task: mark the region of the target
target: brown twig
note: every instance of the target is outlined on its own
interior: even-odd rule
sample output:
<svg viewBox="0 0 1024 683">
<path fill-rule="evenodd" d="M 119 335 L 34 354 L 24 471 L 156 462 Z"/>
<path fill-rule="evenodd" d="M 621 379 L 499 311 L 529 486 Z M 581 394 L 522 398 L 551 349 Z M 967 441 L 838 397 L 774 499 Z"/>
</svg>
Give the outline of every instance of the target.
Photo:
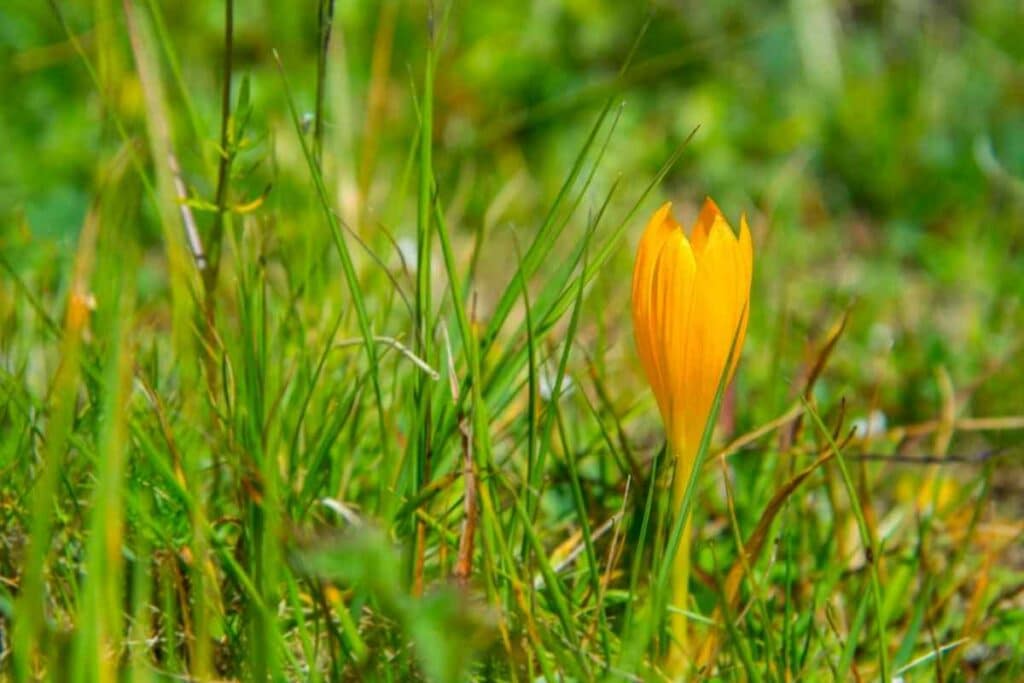
<svg viewBox="0 0 1024 683">
<path fill-rule="evenodd" d="M 1002 447 L 988 449 L 975 454 L 929 455 L 914 456 L 897 454 L 868 453 L 847 455 L 846 459 L 853 460 L 882 461 L 905 465 L 942 465 L 963 464 L 974 465 L 983 464 L 992 458 L 1004 453 L 1009 450 L 1009 446 L 1000 446 Z"/>
<path fill-rule="evenodd" d="M 953 421 L 952 426 L 954 431 L 999 431 L 1024 430 L 1024 416 L 1002 416 L 998 417 L 962 418 Z M 947 423 L 940 419 L 891 428 L 885 434 L 886 439 L 896 441 L 930 434 L 947 426 Z"/>
<path fill-rule="evenodd" d="M 472 446 L 472 433 L 470 424 L 464 418 L 459 426 L 462 437 L 464 481 L 465 490 L 464 499 L 464 514 L 456 562 L 453 574 L 454 578 L 461 584 L 467 584 L 472 572 L 472 561 L 475 531 L 478 523 L 477 483 L 473 465 Z"/>
</svg>

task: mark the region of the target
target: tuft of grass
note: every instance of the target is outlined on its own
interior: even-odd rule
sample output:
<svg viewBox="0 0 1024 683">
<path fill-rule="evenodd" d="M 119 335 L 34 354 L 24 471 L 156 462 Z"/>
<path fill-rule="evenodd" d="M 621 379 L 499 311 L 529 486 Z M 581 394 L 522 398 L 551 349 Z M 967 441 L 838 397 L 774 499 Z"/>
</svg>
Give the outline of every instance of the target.
<svg viewBox="0 0 1024 683">
<path fill-rule="evenodd" d="M 667 576 L 687 512 L 692 520 L 692 680 L 1019 680 L 1024 674 L 1020 489 L 1022 270 L 1021 122 L 1013 96 L 1021 33 L 1013 2 L 970 2 L 956 15 L 941 7 L 848 12 L 817 3 L 675 9 L 622 3 L 332 2 L 195 5 L 103 0 L 0 8 L 1 102 L 0 229 L 0 681 L 665 680 Z M 628 307 L 633 241 L 660 197 L 693 207 L 704 193 L 753 218 L 756 263 L 747 346 L 733 387 L 721 387 L 682 512 L 668 505 L 673 470 L 632 346 Z"/>
</svg>

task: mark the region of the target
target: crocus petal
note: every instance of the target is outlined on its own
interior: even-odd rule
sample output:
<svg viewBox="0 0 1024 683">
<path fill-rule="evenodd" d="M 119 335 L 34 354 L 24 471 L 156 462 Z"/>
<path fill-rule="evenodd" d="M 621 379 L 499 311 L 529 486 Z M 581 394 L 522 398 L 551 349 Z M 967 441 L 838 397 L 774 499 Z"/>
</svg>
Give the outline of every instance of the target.
<svg viewBox="0 0 1024 683">
<path fill-rule="evenodd" d="M 737 241 L 724 219 L 720 215 L 715 218 L 705 249 L 698 258 L 690 336 L 682 381 L 687 389 L 688 398 L 683 418 L 686 423 L 687 451 L 694 450 L 702 435 L 718 384 L 725 367 L 730 347 L 740 321 L 738 281 L 739 269 Z"/>
<path fill-rule="evenodd" d="M 634 334 L 642 365 L 654 392 L 664 419 L 666 415 L 665 395 L 660 358 L 655 352 L 659 325 L 652 306 L 655 290 L 655 271 L 659 254 L 665 242 L 678 227 L 670 215 L 671 203 L 665 203 L 652 217 L 639 243 L 633 275 L 632 298 L 632 308 L 634 327 Z"/>
<path fill-rule="evenodd" d="M 745 214 L 743 214 L 740 221 L 741 227 L 737 247 L 740 267 L 738 285 L 740 312 L 742 318 L 736 342 L 736 351 L 729 374 L 730 381 L 739 361 L 739 351 L 743 346 L 749 314 L 749 302 L 752 277 L 753 259 L 752 242 L 751 235 Z"/>
<path fill-rule="evenodd" d="M 717 205 L 710 197 L 706 197 L 704 202 L 693 227 L 690 238 L 693 250 L 695 254 L 700 254 L 704 249 L 707 243 L 709 235 L 716 218 L 722 217 L 722 214 Z"/>
<path fill-rule="evenodd" d="M 663 259 L 672 266 L 663 272 L 659 284 L 664 289 L 666 301 L 659 352 L 662 356 L 666 380 L 667 406 L 666 425 L 671 442 L 680 443 L 687 437 L 683 432 L 686 422 L 679 417 L 685 409 L 686 397 L 682 379 L 685 365 L 686 347 L 689 338 L 690 322 L 697 268 L 696 261 L 689 242 L 680 229 L 670 238 L 663 250 Z"/>
</svg>

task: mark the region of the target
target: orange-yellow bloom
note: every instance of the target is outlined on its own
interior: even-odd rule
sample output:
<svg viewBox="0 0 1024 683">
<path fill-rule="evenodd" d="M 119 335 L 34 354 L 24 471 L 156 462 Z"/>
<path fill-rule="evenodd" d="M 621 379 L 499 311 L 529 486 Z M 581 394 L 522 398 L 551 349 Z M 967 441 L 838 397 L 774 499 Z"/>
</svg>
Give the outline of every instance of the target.
<svg viewBox="0 0 1024 683">
<path fill-rule="evenodd" d="M 707 198 L 689 239 L 671 215 L 671 203 L 664 204 L 652 217 L 640 241 L 633 275 L 632 306 L 635 337 L 643 367 L 656 398 L 669 442 L 677 458 L 696 453 L 735 335 L 736 347 L 728 378 L 732 377 L 745 335 L 753 258 L 750 233 L 744 216 L 738 238 L 714 202 Z"/>
<path fill-rule="evenodd" d="M 746 332 L 753 258 L 751 237 L 745 217 L 741 218 L 740 232 L 737 238 L 715 203 L 707 198 L 689 238 L 671 215 L 671 203 L 664 204 L 652 217 L 639 243 L 632 283 L 632 309 L 635 338 L 644 371 L 653 390 L 665 427 L 669 446 L 676 460 L 672 505 L 678 511 L 694 467 L 696 456 L 723 372 L 731 381 Z M 686 609 L 689 569 L 689 523 L 686 519 L 682 541 L 673 566 L 673 601 L 679 609 Z M 679 674 L 685 665 L 685 618 L 678 612 L 671 618 L 674 643 L 669 656 L 670 673 Z M 734 358 L 726 372 L 731 349 Z"/>
</svg>

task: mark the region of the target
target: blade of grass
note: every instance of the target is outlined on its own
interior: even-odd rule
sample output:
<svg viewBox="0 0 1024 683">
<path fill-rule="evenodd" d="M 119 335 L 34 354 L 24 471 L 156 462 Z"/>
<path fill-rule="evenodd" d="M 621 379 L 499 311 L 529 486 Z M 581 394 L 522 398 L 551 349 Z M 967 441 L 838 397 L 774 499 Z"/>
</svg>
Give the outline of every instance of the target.
<svg viewBox="0 0 1024 683">
<path fill-rule="evenodd" d="M 888 681 L 888 659 L 885 618 L 882 595 L 877 563 L 881 558 L 880 549 L 867 524 L 854 483 L 841 453 L 830 431 L 825 425 L 818 414 L 806 399 L 801 398 L 805 408 L 826 440 L 839 467 L 850 502 L 851 508 L 856 520 L 870 574 L 871 591 L 874 602 L 880 677 L 884 681 Z"/>
<path fill-rule="evenodd" d="M 558 224 L 556 219 L 562 206 L 583 169 L 589 153 L 615 102 L 615 93 L 608 98 L 590 130 L 554 200 L 522 259 L 522 271 L 527 279 L 532 276 L 550 251 L 555 241 L 571 216 L 572 211 Z M 510 287 L 501 296 L 482 337 L 481 354 L 486 355 L 511 312 L 517 295 L 516 287 Z M 625 75 L 650 22 L 649 15 L 637 36 L 620 70 L 620 75 Z M 458 411 L 458 407 L 453 411 L 448 411 L 442 429 L 438 430 L 444 442 L 452 432 L 457 422 L 455 415 Z M 460 394 L 465 395 L 469 388 L 464 386 Z"/>
<path fill-rule="evenodd" d="M 600 583 L 601 571 L 598 563 L 576 460 L 566 437 L 558 406 L 565 380 L 570 352 L 577 333 L 582 308 L 585 279 L 581 276 L 578 281 L 576 301 L 571 315 L 555 380 L 548 403 L 547 419 L 540 445 L 542 453 L 549 446 L 551 423 L 558 423 L 565 454 L 572 494 L 583 539 L 588 563 L 588 573 L 593 597 L 596 601 L 601 593 Z M 610 647 L 605 613 L 602 605 L 598 604 L 596 608 L 598 613 L 599 630 L 605 662 L 610 663 Z M 593 231 L 588 231 L 584 239 L 584 245 L 588 244 Z M 587 259 L 584 254 L 583 267 L 585 272 Z"/>
<path fill-rule="evenodd" d="M 871 602 L 871 595 L 869 591 L 865 591 L 855 613 L 854 619 L 847 634 L 839 660 L 838 669 L 844 676 L 853 673 L 853 662 L 860 637 L 860 633 L 866 621 Z"/>
<path fill-rule="evenodd" d="M 335 0 L 318 0 L 318 13 L 319 47 L 317 55 L 316 99 L 313 136 L 313 155 L 317 165 L 322 170 L 322 161 L 324 118 L 324 102 L 326 98 L 326 81 L 329 50 L 334 17 Z"/>
<path fill-rule="evenodd" d="M 433 253 L 432 204 L 434 196 L 432 150 L 433 145 L 434 71 L 434 6 L 432 0 L 428 0 L 426 23 L 427 34 L 422 96 L 419 107 L 420 119 L 419 182 L 417 208 L 417 249 L 415 310 L 414 325 L 417 354 L 429 363 L 432 357 L 432 295 L 431 288 Z M 412 490 L 416 494 L 429 483 L 433 448 L 431 440 L 432 415 L 431 384 L 423 375 L 416 374 L 413 391 L 417 415 L 416 451 L 413 465 Z M 423 521 L 415 521 L 416 535 L 410 581 L 414 595 L 421 595 L 423 588 L 423 568 L 426 549 L 426 529 Z"/>
<path fill-rule="evenodd" d="M 326 187 L 302 131 L 301 123 L 283 64 L 275 50 L 273 54 L 279 70 L 294 129 L 298 138 L 318 195 L 319 201 L 330 229 L 340 258 L 349 292 L 357 312 L 357 316 L 370 367 L 370 377 L 373 389 L 380 433 L 381 448 L 386 463 L 394 467 L 387 422 L 378 370 L 378 356 L 369 317 L 352 258 L 340 228 L 338 219 L 331 207 Z M 381 490 L 381 503 L 384 512 L 390 511 L 396 503 L 386 490 Z"/>
<path fill-rule="evenodd" d="M 576 664 L 576 673 L 589 680 L 591 676 L 587 662 L 581 651 L 577 633 L 574 624 L 564 586 L 552 567 L 543 544 L 537 535 L 530 520 L 526 516 L 526 512 L 519 498 L 515 497 L 515 490 L 499 477 L 497 477 L 513 496 L 514 511 L 520 518 L 527 539 L 538 561 L 538 565 L 544 580 L 544 588 L 550 599 L 560 623 L 564 637 L 569 644 Z"/>
<path fill-rule="evenodd" d="M 40 473 L 32 489 L 27 544 L 22 574 L 23 578 L 15 608 L 18 617 L 13 627 L 12 646 L 17 655 L 14 659 L 14 679 L 20 683 L 35 679 L 37 659 L 47 651 L 49 639 L 44 636 L 43 616 L 47 611 L 44 568 L 50 545 L 59 475 L 73 427 L 82 358 L 82 337 L 88 315 L 85 305 L 89 292 L 89 284 L 94 264 L 99 223 L 97 207 L 93 206 L 87 214 L 78 242 L 66 312 L 58 366 L 50 390 L 49 411 Z"/>
<path fill-rule="evenodd" d="M 661 448 L 655 452 L 651 462 L 651 470 L 648 476 L 648 491 L 641 518 L 641 523 L 637 541 L 635 545 L 635 553 L 630 573 L 629 596 L 638 596 L 638 585 L 647 537 L 648 528 L 651 520 L 654 500 L 656 496 L 659 464 L 664 458 L 668 448 L 663 444 Z M 628 600 L 620 634 L 622 640 L 626 640 L 626 635 L 632 633 L 635 598 Z"/>
<path fill-rule="evenodd" d="M 169 161 L 173 154 L 172 129 L 163 92 L 163 84 L 158 61 L 151 49 L 153 43 L 148 24 L 135 10 L 131 0 L 123 0 L 124 16 L 145 104 L 146 120 L 151 156 L 157 180 L 155 188 L 150 193 L 159 217 L 171 291 L 173 338 L 175 351 L 184 365 L 183 370 L 186 374 L 191 373 L 191 361 L 195 356 L 192 349 L 195 345 L 192 324 L 194 284 L 193 279 L 196 270 L 188 267 L 184 231 L 180 225 L 180 214 Z M 136 155 L 131 155 L 144 185 L 152 187 Z M 131 144 L 119 121 L 115 119 L 127 147 Z"/>
<path fill-rule="evenodd" d="M 128 340 L 132 332 L 127 324 L 132 318 L 134 292 L 126 274 L 134 272 L 132 248 L 121 240 L 110 240 L 116 242 L 101 260 L 99 301 L 105 302 L 97 314 L 96 332 L 110 340 L 102 388 L 101 421 L 95 468 L 96 483 L 89 512 L 89 532 L 86 543 L 86 576 L 73 656 L 76 680 L 113 680 L 119 667 L 117 660 L 111 653 L 119 652 L 123 646 L 121 611 L 110 607 L 123 604 L 124 548 L 125 542 L 124 510 L 126 443 L 126 423 L 132 364 L 132 355 Z M 117 233 L 112 221 L 108 221 L 108 233 Z M 109 253 L 118 253 L 117 259 L 111 259 Z"/>
</svg>

